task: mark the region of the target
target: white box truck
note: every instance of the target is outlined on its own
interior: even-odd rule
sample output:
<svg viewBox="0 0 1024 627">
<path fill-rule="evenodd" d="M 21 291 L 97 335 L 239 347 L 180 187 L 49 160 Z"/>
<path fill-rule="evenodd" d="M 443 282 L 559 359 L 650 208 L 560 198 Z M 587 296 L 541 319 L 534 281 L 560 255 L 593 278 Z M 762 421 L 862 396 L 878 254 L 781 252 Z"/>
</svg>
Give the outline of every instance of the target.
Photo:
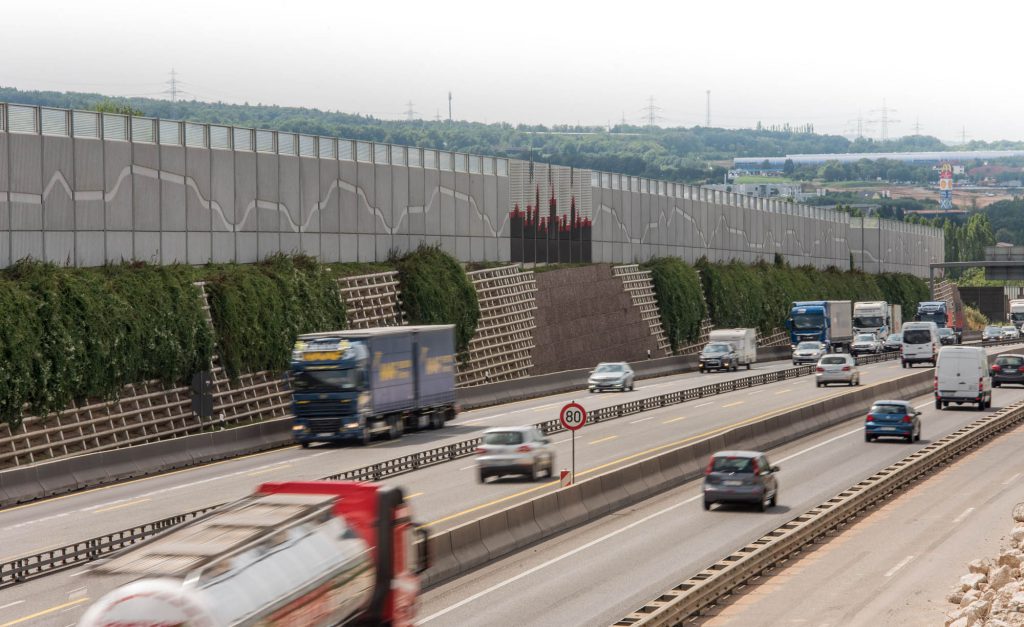
<svg viewBox="0 0 1024 627">
<path fill-rule="evenodd" d="M 892 305 L 885 301 L 864 301 L 854 303 L 852 324 L 854 334 L 861 333 L 874 333 L 879 339 L 884 341 L 889 334 L 897 332 L 901 326 L 900 305 Z"/>
<path fill-rule="evenodd" d="M 1009 302 L 1009 309 L 1008 320 L 1020 330 L 1024 324 L 1024 299 L 1011 299 Z"/>
<path fill-rule="evenodd" d="M 724 342 L 731 344 L 736 353 L 738 365 L 744 366 L 749 370 L 752 364 L 757 363 L 756 329 L 736 328 L 738 329 L 721 329 L 711 330 L 707 343 Z"/>
</svg>

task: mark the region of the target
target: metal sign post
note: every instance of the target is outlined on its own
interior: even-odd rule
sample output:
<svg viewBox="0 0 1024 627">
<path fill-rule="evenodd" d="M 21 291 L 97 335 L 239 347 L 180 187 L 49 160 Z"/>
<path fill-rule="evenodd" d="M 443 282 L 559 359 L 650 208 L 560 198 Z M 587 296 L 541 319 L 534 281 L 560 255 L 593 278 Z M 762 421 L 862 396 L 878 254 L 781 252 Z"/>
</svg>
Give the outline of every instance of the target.
<svg viewBox="0 0 1024 627">
<path fill-rule="evenodd" d="M 559 417 L 562 424 L 566 429 L 572 431 L 572 462 L 570 480 L 570 485 L 575 481 L 575 432 L 584 426 L 587 415 L 586 410 L 574 400 L 561 409 Z"/>
</svg>

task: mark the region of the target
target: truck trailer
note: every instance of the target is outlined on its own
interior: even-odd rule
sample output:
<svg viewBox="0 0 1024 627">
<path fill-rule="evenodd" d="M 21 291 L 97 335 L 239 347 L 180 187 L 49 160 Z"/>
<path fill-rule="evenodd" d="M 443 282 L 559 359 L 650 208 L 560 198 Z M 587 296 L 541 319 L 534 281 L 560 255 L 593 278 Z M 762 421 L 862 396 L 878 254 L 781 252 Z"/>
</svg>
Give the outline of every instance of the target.
<svg viewBox="0 0 1024 627">
<path fill-rule="evenodd" d="M 851 301 L 797 301 L 792 304 L 786 324 L 790 334 L 792 348 L 805 341 L 820 341 L 831 351 L 841 351 L 852 342 L 853 334 Z"/>
<path fill-rule="evenodd" d="M 263 483 L 253 494 L 126 549 L 88 569 L 81 580 L 84 595 L 97 600 L 83 613 L 78 627 L 190 625 L 197 627 L 224 627 L 236 625 L 301 626 L 317 627 L 346 624 L 384 624 L 396 627 L 413 626 L 421 574 L 429 565 L 425 533 L 412 522 L 401 488 L 366 483 L 315 481 Z"/>
<path fill-rule="evenodd" d="M 437 429 L 456 416 L 454 325 L 434 325 L 378 328 L 306 334 L 298 337 L 291 355 L 290 379 L 293 393 L 293 438 L 305 448 L 314 442 L 354 441 L 365 445 L 377 434 L 393 439 L 400 437 L 404 431 L 427 427 Z"/>
</svg>

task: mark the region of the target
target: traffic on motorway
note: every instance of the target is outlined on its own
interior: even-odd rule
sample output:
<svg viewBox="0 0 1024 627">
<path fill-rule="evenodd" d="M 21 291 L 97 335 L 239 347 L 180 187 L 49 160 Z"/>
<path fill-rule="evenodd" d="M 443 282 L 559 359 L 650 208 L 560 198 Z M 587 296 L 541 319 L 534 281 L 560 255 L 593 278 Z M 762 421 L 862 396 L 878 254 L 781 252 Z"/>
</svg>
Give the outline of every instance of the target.
<svg viewBox="0 0 1024 627">
<path fill-rule="evenodd" d="M 315 414 L 296 411 L 296 441 L 305 446 L 318 438 L 335 439 L 342 435 L 366 446 L 378 434 L 394 440 L 410 429 L 441 426 L 455 417 L 450 397 L 436 394 L 441 388 L 420 383 L 431 377 L 437 382 L 453 376 L 446 357 L 432 363 L 424 359 L 433 348 L 417 349 L 417 336 L 434 332 L 427 326 L 400 331 L 362 332 L 361 336 L 332 333 L 303 336 L 292 355 L 309 385 L 296 387 L 295 406 L 312 404 L 313 400 L 323 400 L 343 409 L 329 426 L 322 404 Z M 566 439 L 554 440 L 530 425 L 512 425 L 486 430 L 473 467 L 481 484 L 492 475 L 498 479 L 481 487 L 501 486 L 507 494 L 480 503 L 470 490 L 451 491 L 429 489 L 440 485 L 462 487 L 452 474 L 470 468 L 430 467 L 384 485 L 404 484 L 407 501 L 417 500 L 432 531 L 508 503 L 533 497 L 538 489 L 558 489 L 553 482 L 522 491 L 503 476 L 520 475 L 534 481 L 540 474 L 550 479 L 556 472 L 557 452 L 564 453 Z M 695 405 L 692 416 L 665 417 L 673 408 L 663 408 L 622 423 L 593 424 L 586 445 L 598 453 L 579 476 L 619 466 L 655 451 L 731 429 L 747 400 L 735 400 L 726 395 L 721 400 Z M 722 451 L 711 456 L 704 482 L 704 509 L 720 503 L 751 502 L 766 512 L 779 504 L 778 466 L 769 463 L 766 451 Z M 883 375 L 897 366 L 892 362 L 859 368 L 846 352 L 827 352 L 818 361 L 815 382 L 843 372 L 850 385 L 860 384 L 861 371 Z M 757 364 L 750 330 L 727 330 L 733 339 L 713 338 L 708 344 L 724 343 L 731 363 L 717 363 L 728 371 Z M 752 394 L 783 396 L 807 382 L 799 379 L 762 386 Z M 92 508 L 97 513 L 126 509 L 153 500 L 146 496 L 125 499 L 108 507 Z M 10 524 L 12 532 L 68 516 L 59 514 Z M 634 383 L 621 366 L 615 368 L 620 391 L 631 391 Z M 785 398 L 771 403 L 759 398 L 756 410 L 785 411 Z M 292 462 L 269 466 L 267 474 L 295 475 Z M 665 431 L 655 436 L 655 420 L 684 439 L 665 441 Z M 984 351 L 968 347 L 943 347 L 943 351 L 972 352 L 983 365 Z M 371 356 L 380 353 L 398 355 L 391 362 L 377 357 L 370 369 Z M 975 399 L 981 409 L 991 402 L 991 394 Z M 909 440 L 920 438 L 920 423 L 914 423 Z M 829 341 L 828 349 L 843 349 L 841 343 Z M 407 379 L 407 391 L 392 390 Z M 243 473 L 247 478 L 261 474 L 261 469 Z M 932 361 L 950 362 L 933 352 Z M 327 376 L 330 372 L 349 369 L 353 372 Z M 443 348 L 437 352 L 450 357 L 453 351 Z M 326 396 L 318 399 L 307 398 L 302 394 Z M 190 492 L 179 484 L 182 497 Z M 394 346 L 404 341 L 409 350 Z M 936 406 L 942 406 L 937 387 Z M 834 317 L 837 306 L 829 304 Z M 959 397 L 948 397 L 959 405 Z"/>
</svg>

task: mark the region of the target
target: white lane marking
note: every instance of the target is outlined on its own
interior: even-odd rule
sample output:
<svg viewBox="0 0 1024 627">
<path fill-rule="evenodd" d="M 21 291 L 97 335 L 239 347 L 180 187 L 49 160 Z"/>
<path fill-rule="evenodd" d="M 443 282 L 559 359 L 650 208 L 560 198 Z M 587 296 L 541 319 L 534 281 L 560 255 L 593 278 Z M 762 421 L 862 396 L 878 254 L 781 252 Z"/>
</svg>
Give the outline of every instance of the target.
<svg viewBox="0 0 1024 627">
<path fill-rule="evenodd" d="M 457 469 L 460 471 L 471 469 L 476 467 L 476 464 L 475 464 L 467 466 Z"/>
<path fill-rule="evenodd" d="M 6 609 L 23 603 L 26 601 L 22 600 L 18 600 L 13 602 L 5 604 L 6 605 L 0 605 L 0 610 Z"/>
<path fill-rule="evenodd" d="M 1007 480 L 1002 483 L 1002 485 L 1009 485 L 1015 481 L 1015 480 L 1021 476 L 1021 473 L 1016 473 L 1011 477 Z"/>
<path fill-rule="evenodd" d="M 857 433 L 863 432 L 863 428 L 859 428 L 841 434 L 822 442 L 785 457 L 776 461 L 780 463 L 787 461 L 808 452 L 831 443 L 844 437 Z"/>
<path fill-rule="evenodd" d="M 968 508 L 956 518 L 953 521 L 954 525 L 962 521 L 974 511 L 975 507 Z"/>
<path fill-rule="evenodd" d="M 440 617 L 476 600 L 541 570 L 579 553 L 589 548 L 636 527 L 659 516 L 702 498 L 704 494 L 700 493 L 667 507 L 619 529 L 530 569 L 516 576 L 498 583 L 461 601 L 422 619 L 415 624 L 420 625 Z M 799 451 L 779 461 L 789 460 L 845 436 L 862 431 L 862 429 L 857 429 L 832 438 L 826 441 Z"/>
<path fill-rule="evenodd" d="M 899 570 L 908 564 L 914 558 L 913 554 L 905 558 L 892 568 L 884 574 L 885 577 L 890 577 L 896 573 Z"/>
<path fill-rule="evenodd" d="M 927 402 L 920 405 L 915 406 L 915 409 L 920 409 L 927 406 L 932 404 L 931 402 Z"/>
<path fill-rule="evenodd" d="M 698 404 L 693 407 L 697 408 L 702 407 L 709 405 L 714 404 L 714 401 L 710 401 L 712 402 L 701 403 L 703 404 Z"/>
<path fill-rule="evenodd" d="M 259 470 L 272 468 L 276 466 L 287 467 L 291 465 L 293 461 L 281 461 L 263 465 L 257 467 L 180 484 L 145 493 L 135 496 L 103 502 L 68 512 L 48 516 L 5 527 L 0 530 L 5 531 L 12 530 L 68 516 L 74 514 L 108 508 L 112 506 L 183 489 L 190 489 L 196 486 L 218 480 L 240 476 Z M 326 454 L 331 451 L 324 451 L 302 458 L 311 459 Z"/>
<path fill-rule="evenodd" d="M 420 620 L 416 624 L 421 625 L 436 619 L 487 595 L 590 548 L 628 531 L 650 520 L 681 507 L 700 498 L 703 495 L 696 495 L 651 514 L 630 524 L 536 566 L 515 576 L 500 582 L 465 599 Z"/>
<path fill-rule="evenodd" d="M 634 424 L 646 421 L 654 418 L 657 416 L 649 416 L 649 417 L 631 421 L 630 422 L 629 424 Z"/>
</svg>

